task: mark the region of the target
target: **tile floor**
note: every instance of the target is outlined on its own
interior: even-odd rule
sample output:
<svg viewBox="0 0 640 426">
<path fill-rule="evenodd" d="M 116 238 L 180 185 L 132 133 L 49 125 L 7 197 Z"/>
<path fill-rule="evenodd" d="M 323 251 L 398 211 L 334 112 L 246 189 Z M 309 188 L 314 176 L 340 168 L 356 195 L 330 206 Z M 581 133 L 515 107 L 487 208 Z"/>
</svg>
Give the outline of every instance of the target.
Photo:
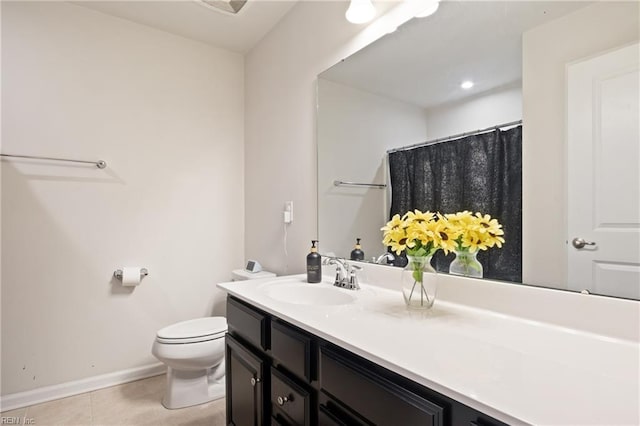
<svg viewBox="0 0 640 426">
<path fill-rule="evenodd" d="M 179 426 L 225 426 L 225 400 L 222 399 L 201 405 L 177 410 L 167 410 L 160 404 L 164 391 L 165 375 L 150 378 L 53 401 L 1 413 L 0 424 L 44 426 L 138 426 L 148 425 Z"/>
</svg>

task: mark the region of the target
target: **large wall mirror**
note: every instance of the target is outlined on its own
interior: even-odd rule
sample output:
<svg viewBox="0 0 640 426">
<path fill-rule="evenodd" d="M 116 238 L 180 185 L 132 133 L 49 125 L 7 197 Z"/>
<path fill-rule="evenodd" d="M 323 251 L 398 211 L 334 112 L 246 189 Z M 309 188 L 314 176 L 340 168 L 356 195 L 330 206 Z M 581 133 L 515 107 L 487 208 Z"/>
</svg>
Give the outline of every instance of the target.
<svg viewBox="0 0 640 426">
<path fill-rule="evenodd" d="M 501 250 L 519 250 L 518 273 L 505 280 L 640 300 L 640 134 L 638 121 L 640 12 L 638 2 L 442 1 L 435 15 L 415 19 L 318 75 L 318 234 L 322 251 L 348 258 L 357 236 L 369 262 L 386 252 L 380 229 L 390 218 L 390 212 L 400 196 L 398 180 L 393 188 L 393 152 L 410 151 L 412 146 L 429 146 L 461 143 L 469 136 L 520 128 L 518 173 L 521 199 L 505 202 L 511 210 L 518 209 L 520 224 L 505 231 L 506 243 Z M 460 86 L 467 79 L 475 84 L 468 89 Z"/>
</svg>

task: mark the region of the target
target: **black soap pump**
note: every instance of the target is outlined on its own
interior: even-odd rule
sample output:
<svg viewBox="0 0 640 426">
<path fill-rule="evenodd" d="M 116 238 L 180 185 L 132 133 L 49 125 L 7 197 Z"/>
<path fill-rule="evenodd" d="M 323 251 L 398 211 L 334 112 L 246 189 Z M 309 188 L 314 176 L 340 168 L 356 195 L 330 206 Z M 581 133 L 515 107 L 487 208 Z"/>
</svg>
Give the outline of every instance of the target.
<svg viewBox="0 0 640 426">
<path fill-rule="evenodd" d="M 356 242 L 354 250 L 351 251 L 350 260 L 363 261 L 364 259 L 364 253 L 361 248 L 360 242 L 362 238 L 356 238 Z"/>
<path fill-rule="evenodd" d="M 321 282 L 322 278 L 321 263 L 321 255 L 317 251 L 316 243 L 317 245 L 318 241 L 316 240 L 312 240 L 312 244 L 310 252 L 306 257 L 307 279 L 307 283 L 317 283 Z"/>
</svg>

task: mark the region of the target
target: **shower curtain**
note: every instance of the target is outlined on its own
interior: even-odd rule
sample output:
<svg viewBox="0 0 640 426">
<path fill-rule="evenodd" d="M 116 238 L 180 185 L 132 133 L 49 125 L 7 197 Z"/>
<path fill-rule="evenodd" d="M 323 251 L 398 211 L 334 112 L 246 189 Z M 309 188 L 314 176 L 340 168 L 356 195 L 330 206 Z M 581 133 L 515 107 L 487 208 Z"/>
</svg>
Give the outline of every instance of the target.
<svg viewBox="0 0 640 426">
<path fill-rule="evenodd" d="M 495 247 L 479 253 L 478 260 L 482 263 L 485 278 L 518 282 L 522 281 L 522 125 L 506 130 L 497 130 L 453 140 L 389 153 L 389 164 L 391 187 L 391 199 L 390 217 L 416 209 L 435 212 L 450 213 L 466 210 L 488 214 L 497 219 L 503 226 L 506 241 L 501 249 Z M 438 271 L 448 271 L 449 264 L 454 258 L 453 253 L 446 256 L 440 250 L 434 257 L 433 264 Z"/>
</svg>

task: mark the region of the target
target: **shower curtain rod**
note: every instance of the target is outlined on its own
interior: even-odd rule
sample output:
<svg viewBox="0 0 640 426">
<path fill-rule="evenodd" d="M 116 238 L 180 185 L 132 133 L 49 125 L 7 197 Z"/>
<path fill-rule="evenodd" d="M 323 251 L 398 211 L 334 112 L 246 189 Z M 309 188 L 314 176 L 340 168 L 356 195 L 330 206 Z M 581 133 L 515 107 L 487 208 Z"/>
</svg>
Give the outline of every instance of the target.
<svg viewBox="0 0 640 426">
<path fill-rule="evenodd" d="M 430 141 L 423 142 L 403 147 L 387 150 L 387 154 L 394 153 L 394 152 L 410 150 L 416 148 L 426 146 L 457 139 L 468 136 L 484 133 L 498 129 L 522 124 L 522 119 L 482 129 L 462 133 L 446 137 L 434 139 Z"/>
</svg>

